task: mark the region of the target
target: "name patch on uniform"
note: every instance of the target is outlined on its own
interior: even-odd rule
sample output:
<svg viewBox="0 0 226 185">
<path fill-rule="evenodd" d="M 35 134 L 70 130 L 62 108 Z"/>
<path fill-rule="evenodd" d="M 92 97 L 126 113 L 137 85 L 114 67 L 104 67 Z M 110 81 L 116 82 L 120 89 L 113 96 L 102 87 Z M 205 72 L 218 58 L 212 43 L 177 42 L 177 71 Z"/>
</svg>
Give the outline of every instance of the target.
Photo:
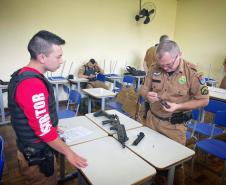
<svg viewBox="0 0 226 185">
<path fill-rule="evenodd" d="M 152 78 L 152 82 L 159 83 L 161 83 L 161 80 L 153 79 Z"/>
<path fill-rule="evenodd" d="M 204 76 L 199 76 L 198 79 L 200 84 L 202 85 L 206 84 L 206 80 L 205 80 Z"/>
<path fill-rule="evenodd" d="M 208 95 L 209 93 L 208 87 L 207 86 L 203 86 L 201 89 L 201 94 L 204 95 Z"/>
<path fill-rule="evenodd" d="M 185 76 L 181 76 L 178 81 L 180 85 L 181 84 L 182 85 L 186 83 L 186 77 Z"/>
</svg>

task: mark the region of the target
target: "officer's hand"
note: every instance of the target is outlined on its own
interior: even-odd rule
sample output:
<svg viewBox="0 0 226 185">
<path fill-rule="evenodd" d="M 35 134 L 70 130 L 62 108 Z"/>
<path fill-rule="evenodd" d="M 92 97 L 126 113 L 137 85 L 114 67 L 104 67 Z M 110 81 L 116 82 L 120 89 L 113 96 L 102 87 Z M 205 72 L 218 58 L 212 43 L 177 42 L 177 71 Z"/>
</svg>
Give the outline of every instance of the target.
<svg viewBox="0 0 226 185">
<path fill-rule="evenodd" d="M 155 92 L 148 92 L 146 96 L 147 100 L 152 103 L 159 101 L 158 94 Z"/>
<path fill-rule="evenodd" d="M 87 160 L 73 152 L 71 153 L 70 154 L 66 156 L 68 161 L 74 166 L 80 169 L 80 168 L 84 168 L 88 166 Z"/>
<path fill-rule="evenodd" d="M 164 110 L 168 112 L 174 112 L 180 108 L 179 104 L 174 103 L 170 102 L 166 102 L 169 106 L 171 108 L 165 108 L 167 107 L 163 106 Z"/>
</svg>

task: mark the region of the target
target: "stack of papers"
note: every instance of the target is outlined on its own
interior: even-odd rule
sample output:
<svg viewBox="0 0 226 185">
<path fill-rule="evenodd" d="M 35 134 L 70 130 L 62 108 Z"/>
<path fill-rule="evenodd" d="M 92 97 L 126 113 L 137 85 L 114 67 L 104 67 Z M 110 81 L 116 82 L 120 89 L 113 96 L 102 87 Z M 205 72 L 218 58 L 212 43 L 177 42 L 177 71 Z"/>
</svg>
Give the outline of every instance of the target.
<svg viewBox="0 0 226 185">
<path fill-rule="evenodd" d="M 61 139 L 62 137 L 66 143 L 69 143 L 77 140 L 86 136 L 90 135 L 92 132 L 92 131 L 86 128 L 79 126 L 81 127 L 75 127 L 75 128 L 64 131 L 64 133 L 60 135 Z"/>
</svg>

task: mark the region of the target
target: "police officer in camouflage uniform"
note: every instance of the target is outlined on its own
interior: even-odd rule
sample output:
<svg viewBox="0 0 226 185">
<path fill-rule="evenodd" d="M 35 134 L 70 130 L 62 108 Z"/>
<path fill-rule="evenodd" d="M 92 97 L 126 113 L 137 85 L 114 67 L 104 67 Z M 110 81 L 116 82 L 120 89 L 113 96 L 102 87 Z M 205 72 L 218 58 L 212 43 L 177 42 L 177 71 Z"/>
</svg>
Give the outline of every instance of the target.
<svg viewBox="0 0 226 185">
<path fill-rule="evenodd" d="M 206 86 L 204 77 L 197 71 L 196 66 L 182 59 L 180 50 L 177 44 L 173 41 L 166 41 L 159 44 L 156 53 L 157 59 L 157 63 L 152 66 L 141 89 L 141 95 L 151 104 L 151 108 L 148 112 L 146 123 L 149 127 L 184 145 L 186 142 L 186 126 L 183 124 L 191 118 L 191 110 L 208 105 L 209 100 L 208 87 Z M 176 170 L 175 184 L 184 184 L 183 171 L 183 167 Z"/>
</svg>

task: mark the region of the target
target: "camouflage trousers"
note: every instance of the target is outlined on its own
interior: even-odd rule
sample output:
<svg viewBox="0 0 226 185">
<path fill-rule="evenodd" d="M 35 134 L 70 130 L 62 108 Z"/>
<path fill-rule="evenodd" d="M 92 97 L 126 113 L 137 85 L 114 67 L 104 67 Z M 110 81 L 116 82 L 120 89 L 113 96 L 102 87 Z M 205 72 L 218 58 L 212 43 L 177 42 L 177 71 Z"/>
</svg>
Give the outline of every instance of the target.
<svg viewBox="0 0 226 185">
<path fill-rule="evenodd" d="M 145 126 L 149 127 L 154 130 L 162 134 L 179 143 L 183 145 L 187 144 L 186 143 L 186 133 L 187 129 L 185 125 L 183 123 L 181 124 L 171 124 L 170 122 L 166 121 L 160 120 L 152 115 L 150 111 L 148 111 L 146 122 Z M 175 170 L 174 185 L 184 185 L 185 183 L 184 169 L 183 165 L 178 165 Z M 156 184 L 161 185 L 166 184 L 166 182 L 166 178 L 161 175 L 157 174 L 156 177 Z M 160 180 L 159 180 L 160 177 L 161 180 Z M 165 179 L 165 180 L 163 180 L 161 179 Z"/>
</svg>

